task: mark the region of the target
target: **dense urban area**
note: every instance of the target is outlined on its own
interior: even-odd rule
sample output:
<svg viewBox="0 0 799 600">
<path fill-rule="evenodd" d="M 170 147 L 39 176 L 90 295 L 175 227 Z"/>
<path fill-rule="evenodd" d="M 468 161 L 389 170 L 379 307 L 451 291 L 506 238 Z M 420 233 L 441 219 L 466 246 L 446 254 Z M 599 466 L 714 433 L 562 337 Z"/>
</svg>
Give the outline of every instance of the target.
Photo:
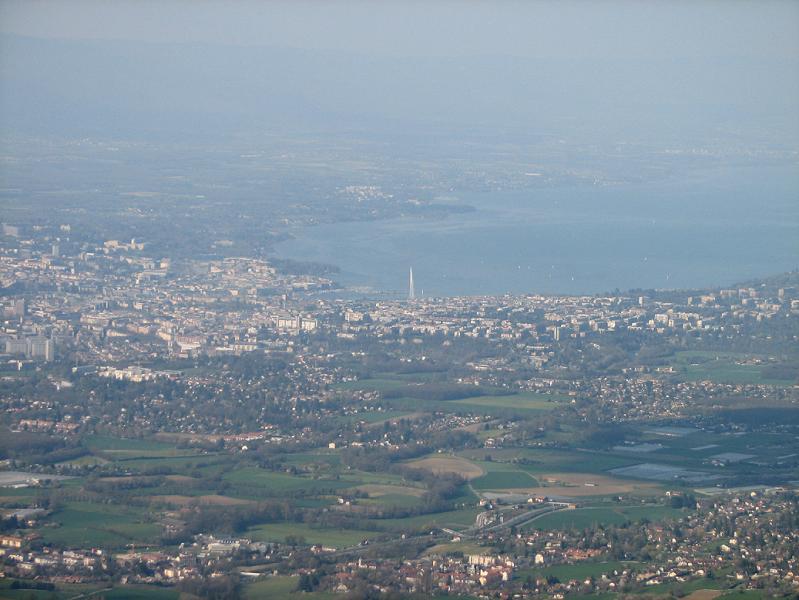
<svg viewBox="0 0 799 600">
<path fill-rule="evenodd" d="M 0 600 L 799 600 L 799 2 L 639 2 L 271 0 L 267 1 L 0 0 Z"/>
<path fill-rule="evenodd" d="M 799 344 L 799 275 L 795 272 L 721 289 L 628 291 L 588 296 L 419 297 L 375 299 L 346 292 L 327 266 L 247 256 L 182 257 L 147 239 L 109 239 L 66 223 L 3 223 L 0 254 L 2 380 L 0 595 L 12 598 L 377 598 L 446 596 L 468 598 L 684 597 L 695 599 L 793 597 L 799 592 Z M 345 194 L 374 196 L 373 188 L 347 188 Z"/>
</svg>

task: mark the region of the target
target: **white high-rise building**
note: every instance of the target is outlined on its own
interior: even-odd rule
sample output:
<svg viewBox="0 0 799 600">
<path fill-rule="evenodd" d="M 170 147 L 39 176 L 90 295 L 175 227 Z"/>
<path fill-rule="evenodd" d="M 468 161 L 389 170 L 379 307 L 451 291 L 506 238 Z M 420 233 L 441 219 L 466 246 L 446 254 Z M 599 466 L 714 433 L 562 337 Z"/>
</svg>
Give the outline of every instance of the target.
<svg viewBox="0 0 799 600">
<path fill-rule="evenodd" d="M 48 362 L 52 361 L 54 358 L 54 345 L 52 340 L 45 338 L 29 338 L 28 353 L 28 357 L 36 359 L 42 359 Z"/>
</svg>

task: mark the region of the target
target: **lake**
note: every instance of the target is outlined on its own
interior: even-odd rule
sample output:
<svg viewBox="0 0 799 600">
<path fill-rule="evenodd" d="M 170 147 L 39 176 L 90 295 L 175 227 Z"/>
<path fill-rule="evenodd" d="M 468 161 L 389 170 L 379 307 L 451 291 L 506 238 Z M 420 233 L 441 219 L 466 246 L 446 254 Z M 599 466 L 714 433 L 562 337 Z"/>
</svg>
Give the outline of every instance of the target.
<svg viewBox="0 0 799 600">
<path fill-rule="evenodd" d="M 343 284 L 384 292 L 407 293 L 409 267 L 413 267 L 416 291 L 427 296 L 492 295 L 507 293 L 596 293 L 637 288 L 693 288 L 723 285 L 795 269 L 799 264 L 799 165 L 695 170 L 686 178 L 605 187 L 575 186 L 518 191 L 460 194 L 445 201 L 476 207 L 475 211 L 438 220 L 407 218 L 364 223 L 339 223 L 294 229 L 294 239 L 279 244 L 279 256 L 335 264 L 342 270 L 337 279 Z"/>
</svg>

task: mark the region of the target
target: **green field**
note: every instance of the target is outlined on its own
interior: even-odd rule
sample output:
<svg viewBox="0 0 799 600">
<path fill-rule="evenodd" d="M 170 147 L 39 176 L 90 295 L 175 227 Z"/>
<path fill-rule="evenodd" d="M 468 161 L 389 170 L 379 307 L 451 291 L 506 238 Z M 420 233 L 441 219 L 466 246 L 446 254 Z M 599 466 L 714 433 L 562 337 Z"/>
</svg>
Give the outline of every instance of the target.
<svg viewBox="0 0 799 600">
<path fill-rule="evenodd" d="M 611 507 L 583 508 L 572 510 L 559 511 L 542 517 L 531 522 L 526 528 L 547 530 L 556 529 L 587 528 L 598 524 L 607 525 L 619 525 L 628 521 L 655 520 L 670 518 L 676 518 L 685 514 L 683 511 L 659 505 L 653 506 Z"/>
<path fill-rule="evenodd" d="M 500 388 L 481 388 L 476 396 L 474 387 L 462 385 L 462 396 L 444 400 L 426 398 L 422 395 L 417 396 L 417 386 L 433 394 L 443 386 L 449 389 L 453 387 L 443 382 L 430 381 L 430 377 L 417 377 L 410 375 L 399 378 L 394 375 L 385 375 L 381 377 L 337 384 L 338 389 L 349 390 L 372 390 L 385 394 L 392 391 L 393 397 L 384 398 L 384 402 L 390 403 L 394 412 L 401 414 L 411 411 L 436 411 L 458 413 L 528 415 L 553 409 L 560 403 L 569 400 L 564 396 L 541 394 L 529 392 L 514 394 L 503 394 Z"/>
<path fill-rule="evenodd" d="M 292 465 L 322 464 L 332 465 L 341 465 L 341 459 L 338 451 L 325 449 L 315 452 L 295 453 L 283 455 L 280 460 L 285 464 Z"/>
<path fill-rule="evenodd" d="M 757 590 L 737 590 L 725 593 L 717 598 L 716 600 L 761 600 L 767 597 L 765 592 Z"/>
<path fill-rule="evenodd" d="M 266 598 L 275 598 L 277 599 L 290 597 L 296 589 L 298 582 L 298 577 L 286 576 L 272 576 L 267 578 L 259 580 L 247 585 L 244 590 L 244 597 L 248 599 L 255 600 Z"/>
<path fill-rule="evenodd" d="M 350 529 L 329 529 L 313 527 L 304 523 L 275 523 L 260 525 L 249 529 L 247 535 L 256 541 L 283 542 L 289 536 L 302 536 L 307 544 L 318 544 L 338 548 L 342 548 L 354 546 L 366 539 L 372 539 L 381 535 L 381 532 Z"/>
<path fill-rule="evenodd" d="M 67 465 L 72 466 L 101 466 L 109 463 L 109 460 L 101 457 L 89 454 L 87 454 L 78 458 L 58 463 L 58 466 L 63 466 Z"/>
<path fill-rule="evenodd" d="M 225 480 L 235 485 L 248 488 L 258 488 L 263 492 L 271 495 L 292 492 L 321 492 L 349 487 L 353 484 L 345 481 L 330 479 L 316 479 L 269 471 L 255 467 L 246 467 L 232 471 L 224 476 Z"/>
<path fill-rule="evenodd" d="M 344 472 L 340 475 L 340 479 L 343 483 L 350 482 L 349 486 L 356 484 L 380 484 L 403 485 L 407 485 L 402 476 L 390 473 L 370 472 L 354 470 L 349 470 Z"/>
<path fill-rule="evenodd" d="M 480 490 L 495 490 L 519 488 L 526 488 L 538 486 L 540 483 L 532 474 L 528 472 L 524 465 L 502 462 L 492 460 L 490 461 L 470 459 L 475 462 L 486 474 L 471 481 L 473 488 Z"/>
<path fill-rule="evenodd" d="M 526 472 L 519 470 L 513 471 L 493 471 L 475 479 L 471 483 L 475 489 L 484 490 L 494 490 L 533 487 L 539 486 L 538 480 L 533 476 Z"/>
<path fill-rule="evenodd" d="M 93 451 L 115 450 L 122 451 L 140 451 L 147 452 L 163 450 L 174 450 L 173 446 L 166 443 L 150 440 L 146 440 L 127 438 L 122 438 L 100 435 L 89 435 L 84 440 L 84 445 Z"/>
<path fill-rule="evenodd" d="M 597 578 L 604 574 L 616 571 L 620 572 L 625 569 L 638 564 L 629 562 L 625 563 L 617 561 L 602 562 L 586 561 L 573 564 L 565 564 L 548 567 L 524 569 L 517 572 L 515 578 L 524 580 L 528 575 L 534 579 L 539 577 L 543 578 L 550 577 L 554 577 L 562 582 L 566 582 L 572 580 L 583 580 L 589 577 L 593 577 Z"/>
<path fill-rule="evenodd" d="M 461 541 L 459 542 L 447 542 L 435 545 L 424 551 L 423 556 L 442 555 L 450 555 L 456 553 L 461 553 L 465 555 L 472 554 L 483 554 L 486 550 L 486 546 L 483 546 L 476 542 L 467 542 Z"/>
<path fill-rule="evenodd" d="M 35 500 L 37 494 L 33 488 L 0 488 L 0 506 L 7 506 L 15 507 L 24 503 L 29 503 Z"/>
<path fill-rule="evenodd" d="M 243 597 L 247 600 L 289 600 L 293 598 L 307 600 L 329 600 L 343 597 L 339 594 L 324 592 L 297 592 L 298 577 L 288 576 L 271 576 L 245 585 L 243 592 Z"/>
<path fill-rule="evenodd" d="M 387 531 L 410 533 L 424 532 L 430 528 L 445 527 L 457 530 L 465 529 L 474 525 L 476 517 L 481 510 L 476 508 L 466 508 L 457 510 L 396 519 L 382 519 L 373 521 L 377 526 Z"/>
<path fill-rule="evenodd" d="M 102 593 L 102 596 L 108 600 L 177 600 L 181 595 L 178 590 L 153 587 L 137 586 L 127 586 L 123 587 L 118 587 Z"/>
<path fill-rule="evenodd" d="M 381 411 L 367 411 L 340 417 L 337 420 L 341 422 L 357 422 L 361 421 L 370 424 L 379 423 L 388 420 L 401 418 L 410 415 L 411 413 L 407 411 L 393 410 L 383 410 Z"/>
<path fill-rule="evenodd" d="M 142 545 L 157 544 L 163 530 L 157 523 L 160 513 L 167 505 L 174 506 L 192 497 L 215 495 L 254 501 L 271 498 L 289 499 L 303 508 L 322 508 L 336 504 L 337 497 L 344 493 L 366 493 L 368 497 L 358 498 L 358 504 L 377 513 L 386 508 L 412 509 L 421 505 L 426 487 L 407 481 L 398 473 L 368 472 L 342 468 L 339 450 L 319 449 L 282 456 L 283 463 L 311 472 L 294 475 L 281 471 L 272 471 L 247 463 L 245 458 L 222 453 L 187 456 L 131 456 L 115 461 L 134 472 L 131 477 L 93 478 L 75 478 L 61 485 L 66 488 L 86 486 L 89 494 L 105 488 L 114 489 L 115 503 L 67 502 L 36 529 L 45 542 L 72 547 L 100 546 L 118 549 L 131 544 Z M 258 540 L 281 541 L 292 535 L 304 537 L 307 542 L 339 547 L 355 545 L 364 540 L 403 532 L 416 533 L 427 527 L 449 526 L 463 529 L 472 525 L 478 511 L 472 508 L 478 499 L 464 486 L 460 497 L 451 499 L 453 503 L 471 508 L 406 518 L 384 519 L 363 515 L 365 529 L 343 530 L 292 523 L 265 524 L 252 527 L 248 535 Z M 153 446 L 140 440 L 93 437 L 91 443 L 97 452 L 161 453 L 168 454 L 177 449 L 157 442 Z M 30 490 L 11 490 L 6 502 L 30 498 Z M 169 467 L 165 470 L 151 471 L 154 466 Z M 172 473 L 182 477 L 163 476 Z"/>
<path fill-rule="evenodd" d="M 482 461 L 487 454 L 493 458 L 493 463 L 480 462 L 481 465 L 494 464 L 489 470 L 509 470 L 518 469 L 533 474 L 560 472 L 589 473 L 601 473 L 613 468 L 632 465 L 642 462 L 640 457 L 621 456 L 616 453 L 594 451 L 534 449 L 526 448 L 518 449 L 480 449 L 461 451 L 457 455 L 473 460 Z"/>
<path fill-rule="evenodd" d="M 157 541 L 162 531 L 160 526 L 149 522 L 145 511 L 141 509 L 116 505 L 72 502 L 66 504 L 64 508 L 57 511 L 50 517 L 49 522 L 59 524 L 57 527 L 44 526 L 38 531 L 46 542 L 68 546 L 90 547 L 95 546 L 108 546 L 119 547 L 129 543 L 145 544 Z"/>
<path fill-rule="evenodd" d="M 403 494 L 384 494 L 377 497 L 358 500 L 358 503 L 367 506 L 377 506 L 392 507 L 409 508 L 418 506 L 422 502 L 420 498 L 416 496 Z"/>
<path fill-rule="evenodd" d="M 454 403 L 484 408 L 501 408 L 518 409 L 532 411 L 552 410 L 559 404 L 568 401 L 568 398 L 564 396 L 532 393 L 531 392 L 516 394 L 492 396 L 480 396 L 451 401 Z"/>
<path fill-rule="evenodd" d="M 345 390 L 372 390 L 380 392 L 392 391 L 403 387 L 408 384 L 408 381 L 384 378 L 369 378 L 355 381 L 340 383 L 334 387 Z"/>
<path fill-rule="evenodd" d="M 141 457 L 168 457 L 192 455 L 198 455 L 198 451 L 177 448 L 172 444 L 151 440 L 145 440 L 125 438 L 117 438 L 108 436 L 94 435 L 86 438 L 84 444 L 92 453 L 103 458 L 114 460 Z"/>
<path fill-rule="evenodd" d="M 63 600 L 80 597 L 84 594 L 92 598 L 105 598 L 109 600 L 178 600 L 180 592 L 173 588 L 169 588 L 141 585 L 115 586 L 109 583 L 83 584 L 58 584 L 54 591 L 44 590 L 19 589 L 15 590 L 10 589 L 11 580 L 0 580 L 0 599 L 8 599 Z"/>
<path fill-rule="evenodd" d="M 124 463 L 125 468 L 141 471 L 155 468 L 159 469 L 186 470 L 191 468 L 200 463 L 211 463 L 218 459 L 218 455 L 195 449 L 180 448 L 170 443 L 152 440 L 121 438 L 99 435 L 87 436 L 84 443 L 91 453 L 72 461 L 66 461 L 73 465 L 102 465 L 111 462 L 117 462 Z"/>
<path fill-rule="evenodd" d="M 671 594 L 679 590 L 680 594 L 688 594 L 694 591 L 701 590 L 712 590 L 725 588 L 729 585 L 729 581 L 724 577 L 719 577 L 721 570 L 714 579 L 701 578 L 680 582 L 672 581 L 648 587 L 647 592 L 654 595 L 665 594 Z"/>
<path fill-rule="evenodd" d="M 85 594 L 90 598 L 106 598 L 110 600 L 178 600 L 180 593 L 176 589 L 143 585 L 136 585 L 116 586 L 110 583 L 80 584 L 58 584 L 55 590 L 31 590 L 23 589 L 15 590 L 9 589 L 13 581 L 0 579 L 0 599 L 21 599 L 65 600 L 69 598 L 77 598 Z M 30 583 L 30 581 L 21 580 L 25 583 Z"/>
<path fill-rule="evenodd" d="M 135 456 L 116 456 L 111 459 L 122 463 L 126 469 L 145 471 L 149 469 L 171 469 L 177 472 L 190 470 L 198 467 L 202 465 L 206 467 L 210 465 L 228 463 L 231 457 L 225 455 L 197 454 L 187 454 L 171 456 L 150 456 L 144 457 L 139 454 Z"/>
<path fill-rule="evenodd" d="M 793 385 L 795 381 L 788 379 L 774 379 L 764 375 L 764 370 L 769 364 L 738 364 L 754 357 L 745 354 L 724 352 L 685 351 L 676 353 L 671 363 L 682 379 L 689 381 L 696 381 L 707 380 L 719 383 L 728 383 L 732 384 L 741 383 L 783 385 Z"/>
</svg>

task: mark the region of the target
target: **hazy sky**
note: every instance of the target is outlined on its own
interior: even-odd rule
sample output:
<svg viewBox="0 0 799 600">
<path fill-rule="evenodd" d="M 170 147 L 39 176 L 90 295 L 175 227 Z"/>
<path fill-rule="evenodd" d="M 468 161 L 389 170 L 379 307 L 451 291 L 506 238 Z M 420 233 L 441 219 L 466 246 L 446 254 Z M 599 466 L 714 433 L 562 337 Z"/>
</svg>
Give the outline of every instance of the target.
<svg viewBox="0 0 799 600">
<path fill-rule="evenodd" d="M 200 42 L 373 52 L 404 56 L 437 55 L 507 54 L 531 57 L 643 57 L 752 56 L 795 59 L 799 54 L 799 2 L 759 0 L 748 2 L 729 0 L 710 1 L 548 2 L 453 2 L 435 1 L 358 2 L 304 1 L 276 2 L 177 0 L 1 0 L 0 5 L 0 31 L 46 38 L 103 39 L 162 42 Z"/>
<path fill-rule="evenodd" d="M 492 131 L 574 133 L 620 137 L 685 139 L 725 131 L 759 140 L 779 137 L 793 144 L 799 133 L 799 1 L 775 1 L 549 2 L 360 2 L 310 1 L 273 2 L 178 0 L 169 1 L 0 0 L 0 129 L 46 133 L 69 129 L 72 135 L 170 133 L 251 130 L 256 127 L 354 127 L 362 131 L 416 131 L 421 135 L 434 126 L 455 134 L 477 125 Z"/>
</svg>

